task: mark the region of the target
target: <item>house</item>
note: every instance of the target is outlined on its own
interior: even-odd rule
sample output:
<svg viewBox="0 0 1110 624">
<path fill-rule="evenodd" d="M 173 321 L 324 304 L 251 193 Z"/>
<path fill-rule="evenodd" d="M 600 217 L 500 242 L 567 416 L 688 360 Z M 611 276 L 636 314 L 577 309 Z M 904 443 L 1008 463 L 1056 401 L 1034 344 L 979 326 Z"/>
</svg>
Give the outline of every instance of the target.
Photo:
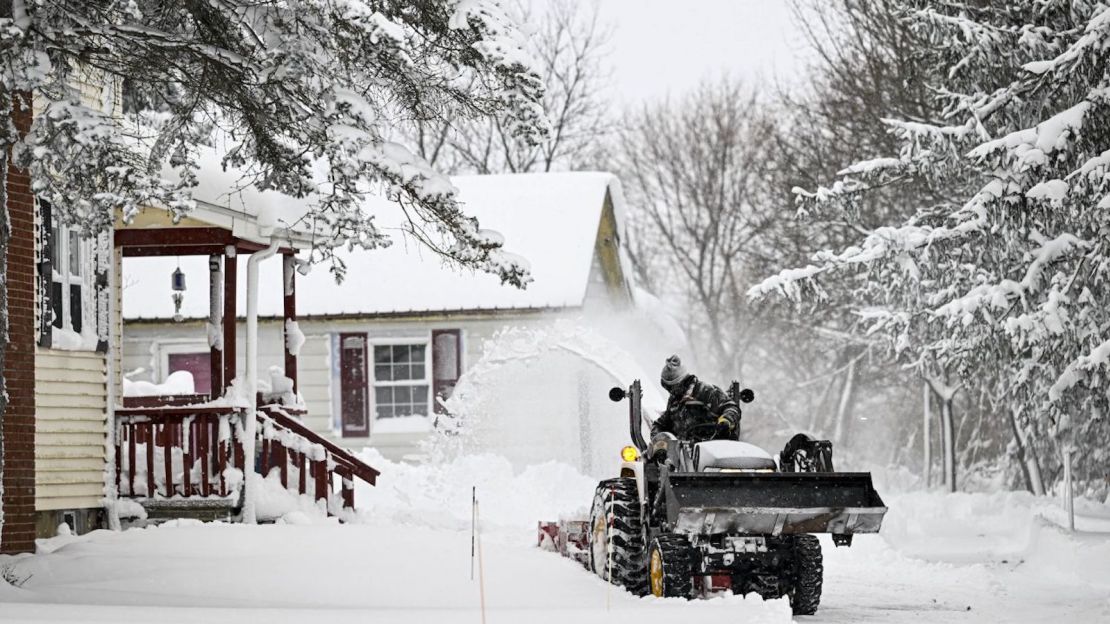
<svg viewBox="0 0 1110 624">
<path fill-rule="evenodd" d="M 51 206 L 34 198 L 27 173 L 9 165 L 4 183 L 11 230 L 5 275 L 7 280 L 8 332 L 3 371 L 8 401 L 0 418 L 3 428 L 2 483 L 3 526 L 0 549 L 4 553 L 33 551 L 35 537 L 50 536 L 62 522 L 82 531 L 103 525 L 110 394 L 108 379 L 111 327 L 120 323 L 111 310 L 113 262 L 110 233 L 89 239 L 52 217 Z M 119 105 L 109 85 L 80 76 L 77 87 L 86 104 L 109 108 Z M 34 115 L 42 112 L 44 102 L 27 94 L 10 116 L 18 132 L 29 132 Z"/>
<path fill-rule="evenodd" d="M 556 318 L 623 310 L 634 303 L 628 265 L 621 247 L 623 205 L 618 180 L 608 173 L 549 173 L 452 177 L 465 211 L 506 237 L 505 248 L 527 259 L 534 280 L 524 291 L 500 284 L 497 277 L 445 265 L 433 252 L 400 234 L 391 248 L 341 253 L 348 276 L 339 286 L 323 265 L 298 281 L 298 325 L 306 340 L 299 350 L 300 372 L 298 387 L 308 410 L 303 422 L 328 439 L 353 449 L 371 445 L 393 460 L 414 456 L 431 426 L 431 414 L 445 410 L 441 400 L 448 396 L 464 371 L 480 357 L 483 342 L 505 327 L 547 323 Z M 210 384 L 203 367 L 208 347 L 201 337 L 209 303 L 204 292 L 187 295 L 176 322 L 168 278 L 179 266 L 189 281 L 203 281 L 204 260 L 161 258 L 124 260 L 123 312 L 125 325 L 123 368 L 132 380 L 159 384 L 176 371 L 189 371 L 201 392 Z M 260 301 L 262 366 L 280 366 L 284 320 L 281 298 L 263 293 Z M 400 227 L 398 207 L 383 201 L 374 207 L 383 227 Z M 280 263 L 262 264 L 263 279 L 274 279 Z"/>
<path fill-rule="evenodd" d="M 283 488 L 295 495 L 314 496 L 321 508 L 338 515 L 353 506 L 353 479 L 374 483 L 378 471 L 306 428 L 296 419 L 304 407 L 280 395 L 231 391 L 236 361 L 255 361 L 235 352 L 239 344 L 252 351 L 258 342 L 222 319 L 237 316 L 237 303 L 256 301 L 259 290 L 273 290 L 282 302 L 286 334 L 295 330 L 295 252 L 312 242 L 284 224 L 295 221 L 297 208 L 275 194 L 242 191 L 234 208 L 218 203 L 234 186 L 219 166 L 201 169 L 196 210 L 176 223 L 163 208 L 149 207 L 131 222 L 90 238 L 63 222 L 48 203 L 33 197 L 27 172 L 9 166 L 4 183 L 12 233 L 7 252 L 8 337 L 2 364 L 8 401 L 2 414 L 2 529 L 0 551 L 7 553 L 33 551 L 35 537 L 51 537 L 62 523 L 78 533 L 117 524 L 121 499 L 130 499 L 153 517 L 247 515 L 242 496 L 246 474 L 273 475 L 262 486 Z M 210 268 L 207 277 L 215 302 L 203 331 L 209 387 L 189 395 L 128 397 L 123 391 L 122 362 L 121 273 L 123 257 L 200 257 Z M 110 113 L 119 107 L 117 82 L 82 73 L 78 85 L 84 103 Z M 266 282 L 251 281 L 251 291 L 238 294 L 237 268 L 265 255 L 277 255 L 282 268 Z M 27 132 L 34 116 L 48 105 L 36 96 L 30 111 L 18 107 L 11 116 L 18 131 Z M 284 348 L 282 378 L 296 385 L 297 355 Z"/>
<path fill-rule="evenodd" d="M 374 484 L 378 471 L 301 424 L 305 406 L 297 399 L 299 341 L 304 339 L 297 328 L 298 250 L 313 244 L 304 232 L 288 225 L 299 222 L 309 207 L 278 193 L 241 187 L 242 173 L 222 166 L 212 150 L 200 160 L 199 185 L 192 191 L 196 207 L 186 218 L 173 219 L 168 211 L 151 206 L 127 223 L 117 222 L 112 236 L 119 271 L 132 258 L 169 258 L 199 261 L 203 265 L 208 304 L 206 321 L 192 338 L 205 344 L 203 353 L 187 362 L 204 387 L 190 386 L 187 392 L 169 392 L 153 384 L 138 392 L 120 373 L 109 376 L 114 383 L 109 444 L 115 461 L 108 466 L 109 501 L 127 497 L 140 503 L 147 517 L 236 517 L 252 523 L 259 517 L 250 497 L 243 497 L 243 488 L 261 488 L 314 497 L 322 511 L 339 515 L 354 508 L 354 479 Z M 281 364 L 259 384 L 258 364 L 258 302 L 264 292 L 280 302 L 282 323 L 277 334 Z M 111 333 L 114 371 L 121 371 L 129 329 L 123 326 Z M 176 311 L 184 300 L 187 283 L 183 273 L 177 269 L 170 276 Z M 113 291 L 122 310 L 125 279 L 121 273 Z M 269 257 L 279 269 L 260 277 L 258 267 Z M 237 319 L 240 308 L 246 312 L 245 326 L 224 319 Z"/>
</svg>

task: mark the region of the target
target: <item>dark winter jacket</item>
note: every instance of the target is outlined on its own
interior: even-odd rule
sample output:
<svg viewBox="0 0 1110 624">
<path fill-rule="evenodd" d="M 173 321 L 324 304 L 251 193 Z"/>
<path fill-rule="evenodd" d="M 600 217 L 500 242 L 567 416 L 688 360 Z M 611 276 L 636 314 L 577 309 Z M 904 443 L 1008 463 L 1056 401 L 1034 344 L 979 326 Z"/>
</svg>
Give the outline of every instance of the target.
<svg viewBox="0 0 1110 624">
<path fill-rule="evenodd" d="M 695 434 L 699 440 L 713 438 L 713 428 L 709 425 L 716 424 L 722 417 L 729 425 L 730 430 L 727 437 L 737 439 L 741 415 L 739 407 L 723 390 L 711 384 L 702 382 L 692 375 L 683 385 L 683 391 L 671 394 L 665 411 L 653 424 L 651 432 L 652 436 L 661 432 L 669 432 L 681 439 L 691 439 Z M 706 425 L 696 430 L 690 430 L 696 425 Z"/>
</svg>

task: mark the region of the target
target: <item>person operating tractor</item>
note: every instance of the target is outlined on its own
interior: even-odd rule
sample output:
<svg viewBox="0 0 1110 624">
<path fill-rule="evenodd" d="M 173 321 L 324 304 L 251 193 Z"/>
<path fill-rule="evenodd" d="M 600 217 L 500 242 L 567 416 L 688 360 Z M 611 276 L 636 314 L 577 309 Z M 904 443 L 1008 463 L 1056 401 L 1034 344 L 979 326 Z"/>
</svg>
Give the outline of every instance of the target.
<svg viewBox="0 0 1110 624">
<path fill-rule="evenodd" d="M 672 355 L 667 359 L 660 378 L 661 384 L 669 395 L 665 411 L 652 425 L 651 433 L 652 437 L 659 433 L 670 433 L 681 439 L 707 440 L 714 439 L 738 439 L 741 414 L 738 405 L 719 387 L 703 382 L 688 372 L 677 355 Z"/>
</svg>

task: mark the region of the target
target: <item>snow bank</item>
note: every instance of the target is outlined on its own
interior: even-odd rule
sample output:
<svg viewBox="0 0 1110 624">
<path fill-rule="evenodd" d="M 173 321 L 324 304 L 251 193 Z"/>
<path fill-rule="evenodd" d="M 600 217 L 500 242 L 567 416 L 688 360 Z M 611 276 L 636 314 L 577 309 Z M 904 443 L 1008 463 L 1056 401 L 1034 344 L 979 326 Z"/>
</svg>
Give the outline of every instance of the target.
<svg viewBox="0 0 1110 624">
<path fill-rule="evenodd" d="M 196 390 L 191 372 L 181 370 L 171 373 L 162 384 L 157 384 L 145 381 L 134 381 L 123 377 L 123 396 L 157 396 L 170 395 L 193 394 Z"/>
<path fill-rule="evenodd" d="M 281 485 L 280 472 L 275 468 L 265 479 L 256 473 L 251 475 L 249 486 L 254 493 L 257 517 L 259 521 L 272 521 L 278 523 L 299 524 L 338 523 L 338 518 L 329 518 L 323 501 L 316 502 L 313 496 L 294 493 Z"/>
<path fill-rule="evenodd" d="M 1005 491 L 992 493 L 957 493 L 949 494 L 918 492 L 886 497 L 889 508 L 881 535 L 895 549 L 909 556 L 932 560 L 957 562 L 1014 560 L 1044 555 L 1045 545 L 1051 544 L 1060 567 L 1068 567 L 1086 559 L 1102 559 L 1102 577 L 1110 588 L 1110 506 L 1081 499 L 1077 503 L 1077 537 L 1067 535 L 1062 526 L 1066 521 L 1058 498 L 1036 497 L 1026 492 Z M 1083 533 L 1103 533 L 1101 548 L 1085 553 Z"/>
<path fill-rule="evenodd" d="M 522 544 L 533 544 L 537 521 L 545 519 L 556 519 L 563 514 L 587 511 L 597 484 L 595 479 L 584 476 L 566 464 L 549 462 L 515 471 L 509 459 L 491 454 L 463 456 L 444 462 L 435 462 L 416 465 L 390 462 L 373 449 L 365 449 L 360 455 L 361 459 L 382 472 L 375 488 L 356 480 L 356 505 L 370 521 L 468 531 L 471 524 L 471 488 L 477 488 L 483 526 L 507 539 Z"/>
<path fill-rule="evenodd" d="M 413 415 L 409 416 L 399 416 L 388 418 L 383 418 L 375 420 L 373 424 L 373 434 L 394 433 L 426 433 L 432 430 L 433 426 L 433 419 L 423 415 Z"/>
<path fill-rule="evenodd" d="M 14 557 L 0 555 L 0 570 L 10 567 L 9 576 L 24 583 L 21 589 L 0 581 L 0 618 L 6 621 L 97 622 L 197 622 L 238 624 L 247 621 L 302 624 L 306 622 L 417 624 L 471 624 L 481 621 L 478 581 L 470 579 L 470 533 L 407 526 L 321 525 L 251 526 L 176 520 L 158 527 L 117 532 L 97 531 L 46 554 Z M 785 600 L 767 602 L 733 596 L 706 601 L 641 598 L 614 589 L 573 562 L 533 547 L 520 547 L 483 540 L 484 586 L 489 623 L 584 624 L 696 622 L 700 624 L 783 623 L 792 621 Z"/>
</svg>

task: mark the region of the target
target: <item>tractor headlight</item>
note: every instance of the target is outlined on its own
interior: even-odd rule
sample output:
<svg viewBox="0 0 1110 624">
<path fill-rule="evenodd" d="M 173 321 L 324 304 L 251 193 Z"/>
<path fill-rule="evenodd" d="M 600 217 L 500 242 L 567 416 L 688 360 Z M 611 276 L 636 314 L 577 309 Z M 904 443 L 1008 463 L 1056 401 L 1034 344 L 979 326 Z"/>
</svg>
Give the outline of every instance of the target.
<svg viewBox="0 0 1110 624">
<path fill-rule="evenodd" d="M 623 461 L 628 462 L 634 462 L 639 458 L 639 454 L 636 448 L 632 446 L 626 446 L 621 449 L 621 457 Z"/>
</svg>

